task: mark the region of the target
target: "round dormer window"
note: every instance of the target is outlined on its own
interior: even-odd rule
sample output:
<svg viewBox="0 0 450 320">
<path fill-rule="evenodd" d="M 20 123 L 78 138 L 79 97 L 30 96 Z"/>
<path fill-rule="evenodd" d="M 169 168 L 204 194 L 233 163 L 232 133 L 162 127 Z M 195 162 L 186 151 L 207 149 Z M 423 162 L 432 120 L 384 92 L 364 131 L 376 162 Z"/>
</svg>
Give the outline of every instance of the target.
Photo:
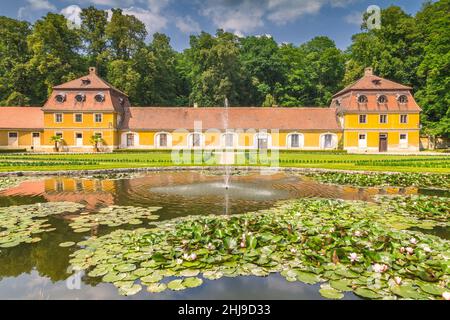
<svg viewBox="0 0 450 320">
<path fill-rule="evenodd" d="M 63 103 L 66 99 L 66 95 L 64 94 L 58 94 L 55 96 L 55 100 L 59 103 Z"/>
<path fill-rule="evenodd" d="M 78 94 L 75 96 L 75 100 L 78 102 L 82 102 L 85 101 L 85 95 L 83 94 Z"/>
<path fill-rule="evenodd" d="M 368 100 L 367 96 L 363 95 L 360 95 L 358 98 L 358 102 L 361 103 L 367 103 L 368 101 Z"/>
<path fill-rule="evenodd" d="M 378 102 L 381 103 L 387 103 L 388 101 L 386 96 L 384 95 L 382 95 L 378 97 Z"/>
<path fill-rule="evenodd" d="M 408 99 L 406 95 L 400 95 L 398 98 L 399 103 L 407 103 L 408 101 Z"/>
<path fill-rule="evenodd" d="M 99 102 L 103 102 L 105 101 L 105 97 L 103 93 L 99 93 L 95 95 L 95 101 L 101 103 Z"/>
</svg>

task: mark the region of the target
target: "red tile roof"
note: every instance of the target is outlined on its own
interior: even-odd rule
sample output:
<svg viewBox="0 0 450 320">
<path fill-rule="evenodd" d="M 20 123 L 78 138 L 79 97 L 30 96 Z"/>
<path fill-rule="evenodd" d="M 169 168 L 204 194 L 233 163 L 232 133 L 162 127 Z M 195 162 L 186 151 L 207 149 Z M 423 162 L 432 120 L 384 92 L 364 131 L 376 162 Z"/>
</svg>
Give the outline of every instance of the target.
<svg viewBox="0 0 450 320">
<path fill-rule="evenodd" d="M 304 130 L 328 130 L 337 131 L 341 130 L 336 114 L 336 108 L 286 108 L 276 107 L 272 108 L 256 107 L 230 107 L 228 110 L 228 124 L 227 128 L 240 129 L 248 129 L 252 128 L 257 129 Z M 202 121 L 202 129 L 225 129 L 226 109 L 222 107 L 202 107 L 198 108 L 188 107 L 132 107 L 127 110 L 121 129 L 128 130 L 140 130 L 138 129 L 156 130 L 185 129 L 190 130 L 194 129 L 194 122 L 198 121 Z"/>
<path fill-rule="evenodd" d="M 44 125 L 44 119 L 42 109 L 39 107 L 0 107 L 0 129 L 43 129 Z"/>
<path fill-rule="evenodd" d="M 365 75 L 360 79 L 354 83 L 348 86 L 339 92 L 332 97 L 336 97 L 342 95 L 347 92 L 355 90 L 355 91 L 362 90 L 375 90 L 379 91 L 388 90 L 412 90 L 412 88 L 377 76 L 372 74 L 370 70 L 366 70 Z"/>
</svg>

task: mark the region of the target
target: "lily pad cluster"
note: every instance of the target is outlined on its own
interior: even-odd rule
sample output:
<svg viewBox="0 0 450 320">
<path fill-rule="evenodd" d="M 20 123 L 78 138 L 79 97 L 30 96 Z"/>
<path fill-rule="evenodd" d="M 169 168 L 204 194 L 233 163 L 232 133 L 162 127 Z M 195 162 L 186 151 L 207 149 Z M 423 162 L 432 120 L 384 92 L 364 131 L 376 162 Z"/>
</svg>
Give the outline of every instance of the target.
<svg viewBox="0 0 450 320">
<path fill-rule="evenodd" d="M 376 201 L 380 203 L 384 211 L 389 212 L 393 212 L 398 215 L 409 216 L 421 220 L 431 220 L 439 222 L 444 226 L 450 226 L 450 199 L 445 197 L 414 195 L 408 196 L 376 196 Z"/>
<path fill-rule="evenodd" d="M 80 204 L 68 202 L 51 202 L 47 203 L 39 203 L 30 205 L 26 205 L 5 207 L 0 207 L 0 248 L 14 247 L 22 243 L 33 243 L 41 240 L 38 234 L 45 232 L 49 232 L 55 230 L 48 222 L 47 216 L 65 213 L 72 213 L 78 211 L 85 206 Z"/>
<path fill-rule="evenodd" d="M 9 189 L 18 185 L 24 181 L 27 180 L 29 180 L 29 178 L 23 177 L 19 177 L 7 176 L 5 177 L 0 177 L 0 191 Z"/>
<path fill-rule="evenodd" d="M 77 244 L 82 248 L 73 253 L 70 261 L 74 270 L 85 270 L 89 277 L 97 277 L 116 286 L 120 294 L 131 295 L 140 291 L 144 285 L 149 292 L 160 292 L 167 289 L 180 290 L 201 285 L 204 279 L 214 280 L 223 277 L 252 276 L 266 276 L 272 273 L 279 273 L 289 281 L 298 281 L 310 284 L 321 283 L 320 293 L 326 298 L 341 299 L 346 291 L 368 299 L 441 299 L 448 296 L 450 276 L 450 241 L 414 231 L 394 229 L 365 215 L 359 203 L 318 199 L 301 199 L 282 202 L 272 209 L 240 215 L 228 216 L 193 216 L 155 223 L 155 228 L 142 228 L 134 230 L 119 230 L 97 238 L 90 238 Z"/>
<path fill-rule="evenodd" d="M 450 174 L 431 174 L 409 173 L 394 173 L 396 174 L 374 173 L 363 174 L 355 173 L 327 172 L 323 172 L 321 173 L 307 173 L 306 175 L 317 181 L 325 183 L 343 185 L 348 185 L 364 187 L 381 187 L 385 186 L 402 187 L 436 188 L 449 189 L 450 187 Z"/>
<path fill-rule="evenodd" d="M 162 208 L 160 207 L 147 207 L 147 208 L 128 206 L 120 206 L 114 205 L 100 209 L 97 213 L 83 213 L 79 216 L 73 218 L 70 224 L 74 231 L 75 232 L 80 233 L 90 231 L 92 227 L 103 225 L 109 227 L 117 227 L 125 224 L 138 225 L 143 223 L 142 219 L 155 220 L 160 216 L 153 213 Z"/>
</svg>

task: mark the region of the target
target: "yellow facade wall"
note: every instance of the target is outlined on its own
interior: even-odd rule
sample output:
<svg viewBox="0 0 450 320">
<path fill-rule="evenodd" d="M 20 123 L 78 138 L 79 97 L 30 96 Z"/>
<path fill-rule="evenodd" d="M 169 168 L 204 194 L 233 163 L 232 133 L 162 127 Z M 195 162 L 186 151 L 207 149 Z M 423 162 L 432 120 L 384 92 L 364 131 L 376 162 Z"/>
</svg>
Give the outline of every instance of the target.
<svg viewBox="0 0 450 320">
<path fill-rule="evenodd" d="M 0 130 L 0 146 L 14 148 L 14 146 L 9 146 L 8 143 L 8 133 L 11 132 L 17 132 L 18 134 L 18 140 L 17 147 L 20 148 L 28 148 L 32 146 L 33 144 L 33 140 L 32 136 L 34 132 L 38 132 L 40 135 L 40 143 L 42 146 L 43 137 L 43 133 L 39 131 L 26 131 L 18 129 L 16 130 L 10 129 L 12 130 Z"/>
<path fill-rule="evenodd" d="M 76 133 L 82 133 L 83 139 L 83 146 L 87 147 L 92 145 L 90 140 L 93 135 L 97 133 L 102 133 L 103 142 L 102 145 L 105 146 L 112 146 L 116 145 L 114 141 L 117 141 L 116 132 L 113 130 L 98 129 L 94 129 L 86 130 L 82 128 L 78 129 L 50 129 L 46 128 L 44 132 L 41 144 L 47 146 L 53 146 L 54 144 L 51 140 L 52 135 L 53 137 L 57 133 L 62 133 L 63 141 L 63 146 L 70 147 L 76 146 Z"/>
<path fill-rule="evenodd" d="M 398 130 L 407 129 L 419 129 L 420 123 L 420 118 L 419 113 L 404 113 L 408 115 L 407 124 L 400 123 L 400 117 L 401 113 L 381 113 L 379 114 L 366 114 L 367 119 L 367 123 L 363 124 L 359 122 L 359 114 L 345 114 L 344 121 L 345 129 L 378 129 L 385 130 L 394 129 Z M 387 114 L 387 123 L 380 123 L 380 114 Z"/>
<path fill-rule="evenodd" d="M 115 127 L 116 123 L 116 114 L 112 113 L 92 112 L 44 112 L 44 127 L 47 128 L 111 128 Z M 96 123 L 94 119 L 96 113 L 102 113 L 102 122 Z M 55 122 L 55 114 L 60 113 L 62 114 L 62 122 L 59 123 Z M 80 113 L 82 114 L 82 123 L 75 122 L 75 114 Z"/>
</svg>

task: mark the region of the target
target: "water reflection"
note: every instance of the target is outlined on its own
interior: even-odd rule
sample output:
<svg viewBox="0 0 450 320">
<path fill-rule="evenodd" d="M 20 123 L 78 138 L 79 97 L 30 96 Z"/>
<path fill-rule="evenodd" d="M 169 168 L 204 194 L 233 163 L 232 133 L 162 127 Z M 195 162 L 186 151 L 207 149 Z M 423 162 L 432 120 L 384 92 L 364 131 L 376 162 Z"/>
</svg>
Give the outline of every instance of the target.
<svg viewBox="0 0 450 320">
<path fill-rule="evenodd" d="M 262 175 L 251 173 L 231 177 L 231 188 L 227 190 L 223 187 L 223 177 L 199 172 L 153 172 L 129 179 L 97 179 L 82 177 L 52 177 L 39 180 L 22 182 L 19 186 L 0 192 L 0 206 L 7 206 L 43 202 L 68 201 L 86 204 L 86 211 L 94 211 L 100 207 L 113 205 L 150 206 L 164 207 L 158 213 L 163 220 L 181 216 L 196 214 L 234 214 L 270 208 L 277 200 L 302 197 L 321 197 L 371 201 L 376 194 L 399 193 L 403 194 L 418 193 L 416 188 L 396 189 L 362 188 L 325 185 L 315 182 L 308 178 L 280 173 L 269 175 Z M 81 290 L 67 290 L 66 280 L 71 274 L 67 272 L 69 265 L 69 256 L 77 247 L 62 248 L 57 245 L 62 242 L 83 240 L 86 236 L 74 233 L 68 225 L 67 216 L 49 217 L 49 221 L 57 230 L 41 234 L 42 241 L 31 244 L 24 244 L 0 251 L 0 299 L 57 299 L 64 298 L 109 299 L 124 298 L 118 296 L 116 288 L 109 284 L 100 283 L 98 279 L 83 276 Z M 226 278 L 214 281 L 206 280 L 204 286 L 180 292 L 165 292 L 158 294 L 150 294 L 144 291 L 131 299 L 242 299 L 246 298 L 263 299 L 320 299 L 317 286 L 288 282 L 278 275 L 271 275 L 265 278 L 249 277 Z M 101 235 L 113 229 L 101 228 L 93 231 L 92 235 Z M 134 226 L 121 226 L 122 229 L 130 229 Z M 347 294 L 346 298 L 356 298 L 351 294 Z"/>
</svg>

